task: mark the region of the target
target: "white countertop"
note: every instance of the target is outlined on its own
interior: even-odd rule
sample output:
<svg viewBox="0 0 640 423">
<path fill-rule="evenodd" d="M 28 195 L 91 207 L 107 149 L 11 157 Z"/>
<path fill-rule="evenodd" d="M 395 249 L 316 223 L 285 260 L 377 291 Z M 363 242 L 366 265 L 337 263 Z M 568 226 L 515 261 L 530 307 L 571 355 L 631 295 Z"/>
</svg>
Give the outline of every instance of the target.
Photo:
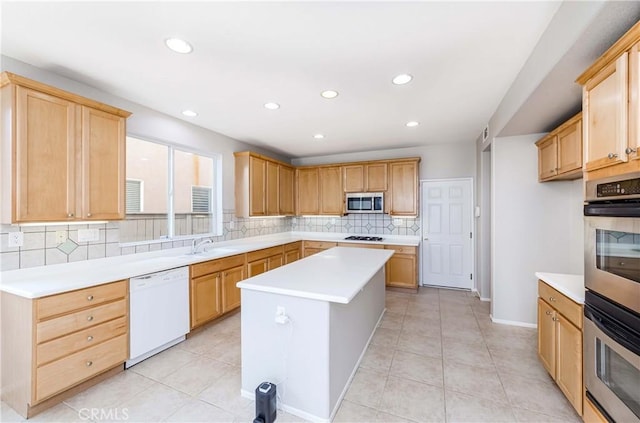
<svg viewBox="0 0 640 423">
<path fill-rule="evenodd" d="M 536 272 L 535 276 L 572 300 L 579 304 L 584 304 L 585 293 L 584 282 L 584 277 L 583 275 Z"/>
<path fill-rule="evenodd" d="M 334 247 L 298 261 L 237 283 L 238 288 L 331 302 L 347 304 L 354 298 L 393 254 L 393 250 L 340 247 Z"/>
<path fill-rule="evenodd" d="M 126 255 L 69 263 L 60 264 L 0 272 L 0 291 L 11 293 L 26 298 L 37 298 L 111 282 L 210 260 L 248 252 L 302 240 L 311 240 L 362 243 L 366 241 L 347 241 L 343 239 L 350 234 L 338 233 L 286 232 L 284 233 L 219 242 L 206 246 L 210 249 L 205 254 L 189 255 L 191 247 L 175 248 L 151 252 Z M 367 242 L 373 244 L 418 246 L 420 241 L 418 236 L 397 236 L 381 235 L 384 239 L 380 242 Z"/>
</svg>

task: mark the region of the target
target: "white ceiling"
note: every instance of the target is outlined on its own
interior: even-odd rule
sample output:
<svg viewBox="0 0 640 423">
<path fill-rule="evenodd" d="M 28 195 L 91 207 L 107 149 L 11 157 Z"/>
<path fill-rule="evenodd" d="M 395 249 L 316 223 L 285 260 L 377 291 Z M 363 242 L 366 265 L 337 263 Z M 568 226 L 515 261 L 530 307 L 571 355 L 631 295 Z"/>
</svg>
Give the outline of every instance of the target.
<svg viewBox="0 0 640 423">
<path fill-rule="evenodd" d="M 301 157 L 449 142 L 474 142 L 502 99 L 559 6 L 560 2 L 103 2 L 6 2 L 2 2 L 2 53 L 239 140 L 267 148 L 290 157 Z M 167 37 L 183 37 L 194 46 L 193 54 L 181 55 L 169 51 L 163 43 Z M 415 80 L 404 86 L 391 85 L 391 79 L 398 73 L 411 73 Z M 334 89 L 341 93 L 334 101 L 321 98 L 320 91 Z M 265 109 L 262 104 L 275 101 L 282 106 L 277 112 Z M 200 115 L 189 119 L 180 114 L 183 109 L 195 109 Z M 404 124 L 412 119 L 421 122 L 417 128 L 407 128 Z M 325 134 L 325 140 L 314 140 L 315 133 Z"/>
</svg>

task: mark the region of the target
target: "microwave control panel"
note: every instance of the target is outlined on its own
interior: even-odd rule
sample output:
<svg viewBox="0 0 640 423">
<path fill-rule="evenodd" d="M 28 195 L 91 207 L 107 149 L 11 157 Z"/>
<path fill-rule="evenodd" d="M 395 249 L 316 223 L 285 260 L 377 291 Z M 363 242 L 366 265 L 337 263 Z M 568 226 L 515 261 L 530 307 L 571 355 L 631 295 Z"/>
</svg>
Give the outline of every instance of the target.
<svg viewBox="0 0 640 423">
<path fill-rule="evenodd" d="M 640 195 L 640 178 L 633 178 L 635 179 L 606 183 L 597 184 L 596 194 L 598 198 L 605 197 Z"/>
</svg>

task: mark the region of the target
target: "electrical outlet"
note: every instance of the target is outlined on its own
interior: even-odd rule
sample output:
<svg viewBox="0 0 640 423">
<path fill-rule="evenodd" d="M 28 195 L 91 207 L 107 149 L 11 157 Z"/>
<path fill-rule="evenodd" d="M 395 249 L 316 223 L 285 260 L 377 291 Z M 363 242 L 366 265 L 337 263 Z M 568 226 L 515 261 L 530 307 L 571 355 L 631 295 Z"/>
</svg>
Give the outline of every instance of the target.
<svg viewBox="0 0 640 423">
<path fill-rule="evenodd" d="M 276 316 L 282 316 L 286 314 L 285 312 L 285 308 L 282 306 L 277 306 L 276 312 Z"/>
<path fill-rule="evenodd" d="M 8 235 L 8 244 L 7 242 L 8 247 L 19 247 L 23 246 L 24 242 L 24 235 L 21 231 L 17 231 L 15 232 L 9 232 Z"/>
<path fill-rule="evenodd" d="M 99 229 L 79 229 L 78 232 L 78 242 L 82 242 L 97 241 L 99 240 Z"/>
<path fill-rule="evenodd" d="M 393 220 L 393 224 L 396 226 L 401 226 L 402 224 L 402 219 L 398 218 L 396 218 Z"/>
<path fill-rule="evenodd" d="M 56 244 L 60 244 L 65 242 L 67 239 L 67 231 L 63 230 L 60 230 L 55 232 L 55 240 Z"/>
<path fill-rule="evenodd" d="M 337 224 L 336 223 L 336 219 L 335 218 L 331 218 L 330 220 L 330 224 L 333 225 Z"/>
<path fill-rule="evenodd" d="M 230 229 L 234 229 L 235 227 L 235 222 L 236 221 L 233 220 L 229 221 L 229 227 Z"/>
</svg>

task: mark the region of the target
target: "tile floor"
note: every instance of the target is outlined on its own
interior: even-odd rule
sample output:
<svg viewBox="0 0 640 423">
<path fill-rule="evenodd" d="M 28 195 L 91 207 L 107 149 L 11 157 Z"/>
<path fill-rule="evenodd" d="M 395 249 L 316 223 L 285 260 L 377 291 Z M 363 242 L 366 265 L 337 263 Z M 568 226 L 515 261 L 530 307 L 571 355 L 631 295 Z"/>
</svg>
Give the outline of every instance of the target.
<svg viewBox="0 0 640 423">
<path fill-rule="evenodd" d="M 579 417 L 539 363 L 536 354 L 536 330 L 495 324 L 489 320 L 489 303 L 481 302 L 467 292 L 422 288 L 419 294 L 387 292 L 387 311 L 364 357 L 334 421 L 345 422 L 581 422 Z M 255 403 L 240 397 L 240 317 L 238 313 L 199 332 L 184 342 L 30 419 L 34 422 L 142 421 L 149 422 L 253 422 Z M 0 421 L 8 422 L 24 420 L 2 402 Z M 301 419 L 279 410 L 277 422 L 295 422 Z"/>
</svg>

